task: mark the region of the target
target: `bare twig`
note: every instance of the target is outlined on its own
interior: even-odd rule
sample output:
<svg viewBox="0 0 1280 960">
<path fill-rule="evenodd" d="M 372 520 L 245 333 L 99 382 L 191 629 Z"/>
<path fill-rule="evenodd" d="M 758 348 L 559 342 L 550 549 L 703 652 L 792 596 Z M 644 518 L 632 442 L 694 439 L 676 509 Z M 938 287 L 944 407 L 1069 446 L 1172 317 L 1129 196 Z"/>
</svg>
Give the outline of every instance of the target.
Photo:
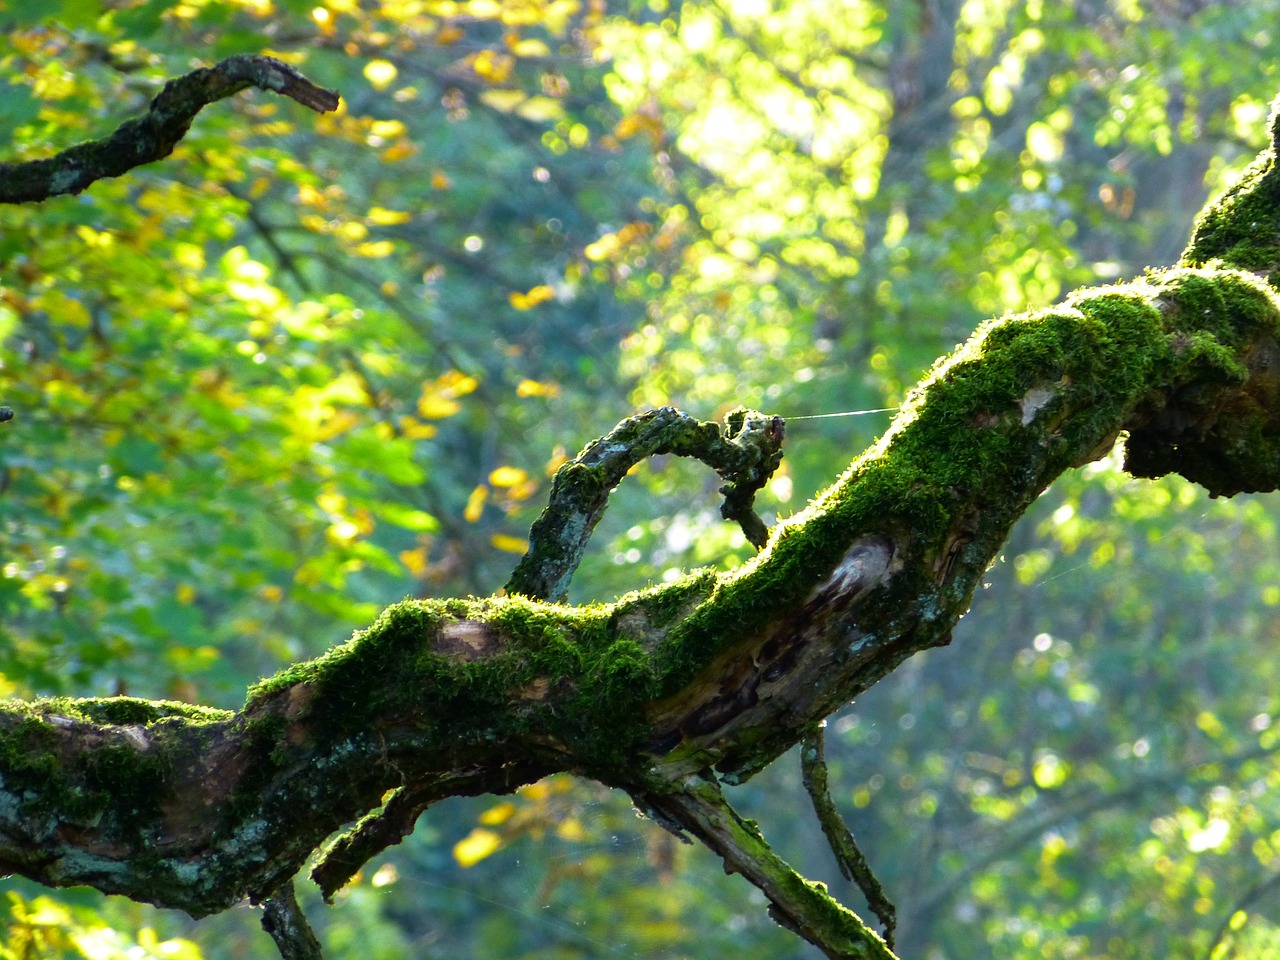
<svg viewBox="0 0 1280 960">
<path fill-rule="evenodd" d="M 293 881 L 289 880 L 281 886 L 264 904 L 264 911 L 261 922 L 264 929 L 275 941 L 283 960 L 322 960 L 322 949 L 297 902 Z"/>
<path fill-rule="evenodd" d="M 691 833 L 722 858 L 727 873 L 739 873 L 764 893 L 770 903 L 769 912 L 775 921 L 817 946 L 830 960 L 894 960 L 892 949 L 853 912 L 830 896 L 823 885 L 806 880 L 772 851 L 753 821 L 743 819 L 728 803 L 715 779 L 692 774 L 668 791 L 648 795 L 645 806 L 654 808 Z"/>
<path fill-rule="evenodd" d="M 64 194 L 78 194 L 99 179 L 119 176 L 137 167 L 167 157 L 186 134 L 194 117 L 204 107 L 252 86 L 282 94 L 320 113 L 336 109 L 339 103 L 338 93 L 315 85 L 293 67 L 272 57 L 246 54 L 229 57 L 211 68 L 202 68 L 168 82 L 151 102 L 147 114 L 126 122 L 106 138 L 80 143 L 46 159 L 0 164 L 0 203 L 19 203 L 39 201 Z"/>
<path fill-rule="evenodd" d="M 822 828 L 842 874 L 847 879 L 857 883 L 872 910 L 881 922 L 885 941 L 892 949 L 896 918 L 896 909 L 886 896 L 881 885 L 870 868 L 845 821 L 835 806 L 828 788 L 828 774 L 824 754 L 824 734 L 821 726 L 803 740 L 801 746 L 802 779 Z"/>
</svg>

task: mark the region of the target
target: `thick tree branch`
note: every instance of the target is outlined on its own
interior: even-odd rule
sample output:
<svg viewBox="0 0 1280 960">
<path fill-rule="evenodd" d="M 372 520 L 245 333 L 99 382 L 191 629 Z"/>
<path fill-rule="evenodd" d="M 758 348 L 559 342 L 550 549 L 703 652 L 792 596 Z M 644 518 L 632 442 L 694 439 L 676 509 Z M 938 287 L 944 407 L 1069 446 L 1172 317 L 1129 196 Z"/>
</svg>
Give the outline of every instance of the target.
<svg viewBox="0 0 1280 960">
<path fill-rule="evenodd" d="M 574 608 L 520 599 L 409 601 L 393 606 L 348 644 L 261 683 L 238 714 L 123 699 L 41 702 L 0 706 L 0 864 L 50 885 L 83 884 L 204 915 L 242 900 L 271 898 L 333 831 L 380 807 L 387 790 L 404 789 L 378 828 L 360 827 L 344 847 L 343 868 L 385 846 L 431 799 L 480 789 L 499 792 L 557 770 L 574 772 L 652 799 L 715 766 L 729 780 L 746 778 L 796 742 L 820 720 L 916 651 L 944 642 L 1015 518 L 1059 472 L 1105 451 L 1118 430 L 1178 437 L 1167 457 L 1190 445 L 1189 473 L 1200 470 L 1208 446 L 1223 445 L 1210 483 L 1227 477 L 1230 489 L 1275 487 L 1280 466 L 1275 450 L 1236 439 L 1280 437 L 1279 408 L 1253 399 L 1271 380 L 1280 310 L 1261 280 L 1223 269 L 1154 275 L 1142 284 L 1082 294 L 1060 309 L 992 324 L 923 384 L 891 431 L 807 511 L 783 525 L 757 559 L 726 576 L 705 572 L 601 606 Z M 706 810 L 692 801 L 655 801 L 669 818 L 698 836 Z"/>
<path fill-rule="evenodd" d="M 230 57 L 210 68 L 202 68 L 168 82 L 151 102 L 147 114 L 124 123 L 112 134 L 100 140 L 83 142 L 46 159 L 0 164 L 0 203 L 29 203 L 64 194 L 79 194 L 96 180 L 119 176 L 137 167 L 167 157 L 186 134 L 193 119 L 202 108 L 252 86 L 282 94 L 320 113 L 337 109 L 339 94 L 315 85 L 293 67 L 272 57 L 244 54 Z"/>
<path fill-rule="evenodd" d="M 317 869 L 327 892 L 359 858 L 386 847 L 433 799 L 482 789 L 500 792 L 554 771 L 568 771 L 625 790 L 674 828 L 696 836 L 767 894 L 775 916 L 833 957 L 893 955 L 860 920 L 791 870 L 725 802 L 718 785 L 752 776 L 913 653 L 945 643 L 1016 520 L 1060 473 L 1103 455 L 1126 433 L 1126 467 L 1141 477 L 1177 471 L 1219 496 L 1280 486 L 1280 303 L 1269 281 L 1280 264 L 1280 177 L 1270 147 L 1229 195 L 1205 211 L 1181 266 L 1126 285 L 1081 292 L 1051 310 L 989 322 L 915 390 L 888 432 L 803 512 L 778 526 L 757 558 L 726 575 L 705 571 L 601 605 L 570 607 L 521 597 L 399 602 L 346 644 L 256 685 L 238 713 L 123 698 L 0 703 L 0 868 L 58 887 L 80 884 L 204 916 L 243 900 L 277 900 L 277 922 L 294 917 L 281 893 L 326 837 L 375 810 Z M 581 528 L 569 539 L 536 532 L 534 539 L 576 550 L 624 466 L 667 445 L 672 453 L 734 443 L 753 415 L 718 440 L 654 440 L 645 423 L 682 417 L 659 410 L 576 466 L 585 491 L 558 521 Z M 577 558 L 540 584 L 518 570 L 517 586 L 538 596 L 557 597 Z"/>
</svg>

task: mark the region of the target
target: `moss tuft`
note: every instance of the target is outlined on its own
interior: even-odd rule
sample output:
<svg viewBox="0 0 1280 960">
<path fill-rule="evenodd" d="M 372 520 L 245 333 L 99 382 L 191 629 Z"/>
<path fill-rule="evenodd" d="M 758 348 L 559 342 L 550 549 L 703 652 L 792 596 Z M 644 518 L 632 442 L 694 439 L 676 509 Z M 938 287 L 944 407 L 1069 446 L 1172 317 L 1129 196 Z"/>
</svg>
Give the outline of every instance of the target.
<svg viewBox="0 0 1280 960">
<path fill-rule="evenodd" d="M 1215 259 L 1241 269 L 1261 272 L 1273 280 L 1280 265 L 1280 223 L 1274 214 L 1280 203 L 1280 173 L 1276 168 L 1276 145 L 1280 132 L 1280 98 L 1273 102 L 1270 123 L 1271 143 L 1242 174 L 1239 180 L 1220 197 L 1205 207 L 1197 218 L 1189 245 L 1183 253 L 1180 264 L 1184 266 L 1205 266 Z"/>
</svg>

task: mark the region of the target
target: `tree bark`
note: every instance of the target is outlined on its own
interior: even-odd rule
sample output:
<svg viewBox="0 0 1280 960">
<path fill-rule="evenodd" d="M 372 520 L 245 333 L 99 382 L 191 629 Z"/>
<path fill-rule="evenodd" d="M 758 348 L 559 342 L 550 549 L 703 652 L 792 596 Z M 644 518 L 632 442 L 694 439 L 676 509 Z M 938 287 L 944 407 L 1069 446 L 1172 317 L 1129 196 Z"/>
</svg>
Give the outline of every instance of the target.
<svg viewBox="0 0 1280 960">
<path fill-rule="evenodd" d="M 1271 281 L 1280 262 L 1280 179 L 1269 147 L 1232 192 L 1206 209 L 1180 265 L 1130 284 L 1081 292 L 1054 309 L 989 322 L 917 386 L 889 431 L 806 510 L 776 527 L 757 558 L 730 573 L 698 572 L 603 605 L 573 607 L 520 596 L 397 603 L 344 645 L 257 684 L 237 713 L 134 699 L 52 700 L 0 705 L 0 868 L 54 886 L 83 885 L 203 916 L 248 899 L 281 903 L 278 921 L 289 926 L 289 882 L 313 852 L 351 821 L 357 825 L 331 842 L 314 874 L 328 895 L 366 860 L 407 833 L 419 812 L 443 797 L 510 790 L 556 771 L 567 771 L 626 791 L 665 827 L 700 839 L 767 893 L 774 916 L 834 957 L 893 956 L 866 924 L 772 855 L 757 828 L 727 807 L 718 785 L 744 781 L 816 729 L 827 716 L 921 650 L 944 644 L 1016 520 L 1059 474 L 1106 454 L 1123 434 L 1127 470 L 1145 478 L 1177 471 L 1218 495 L 1276 489 L 1280 471 L 1280 309 Z"/>
<path fill-rule="evenodd" d="M 168 82 L 152 101 L 146 114 L 127 122 L 106 138 L 79 144 L 48 158 L 22 162 L 0 163 L 0 203 L 30 203 L 65 194 L 78 194 L 99 179 L 117 177 L 135 168 L 167 157 L 187 132 L 193 119 L 203 107 L 253 86 L 277 92 L 321 113 L 336 110 L 340 100 L 336 93 L 313 84 L 293 67 L 273 57 L 244 54 L 227 58 L 211 68 L 203 68 Z"/>
</svg>

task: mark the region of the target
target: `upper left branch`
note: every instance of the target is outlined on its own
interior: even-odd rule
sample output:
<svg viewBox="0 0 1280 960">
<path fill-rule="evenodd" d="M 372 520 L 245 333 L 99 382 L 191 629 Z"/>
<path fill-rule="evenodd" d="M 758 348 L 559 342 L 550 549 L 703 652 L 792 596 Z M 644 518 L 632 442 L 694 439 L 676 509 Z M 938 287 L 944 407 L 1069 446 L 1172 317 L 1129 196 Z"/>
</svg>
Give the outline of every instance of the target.
<svg viewBox="0 0 1280 960">
<path fill-rule="evenodd" d="M 144 115 L 126 122 L 108 137 L 75 145 L 50 158 L 18 163 L 0 163 L 0 203 L 34 202 L 64 194 L 77 194 L 97 180 L 121 175 L 134 168 L 167 157 L 186 133 L 195 115 L 205 106 L 252 86 L 280 93 L 316 111 L 325 112 L 338 108 L 339 94 L 315 85 L 289 64 L 268 56 L 244 54 L 230 57 L 212 67 L 199 69 L 167 82 Z"/>
</svg>

